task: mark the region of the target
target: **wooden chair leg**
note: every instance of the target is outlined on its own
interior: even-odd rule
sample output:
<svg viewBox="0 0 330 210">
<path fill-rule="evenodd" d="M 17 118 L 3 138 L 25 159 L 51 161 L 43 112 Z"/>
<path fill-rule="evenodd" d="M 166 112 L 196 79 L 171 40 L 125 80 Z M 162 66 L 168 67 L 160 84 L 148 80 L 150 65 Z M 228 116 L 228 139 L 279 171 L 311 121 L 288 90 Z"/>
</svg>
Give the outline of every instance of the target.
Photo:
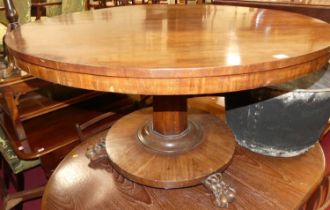
<svg viewBox="0 0 330 210">
<path fill-rule="evenodd" d="M 0 169 L 4 170 L 3 169 L 3 166 L 4 162 L 2 161 L 5 161 L 2 155 L 0 155 Z M 1 111 L 0 110 L 0 112 L 1 112 Z"/>
<path fill-rule="evenodd" d="M 5 161 L 4 166 L 4 172 L 3 170 L 4 176 L 4 183 L 7 189 L 10 187 L 10 183 L 12 183 L 16 191 L 20 191 L 24 190 L 24 176 L 23 172 L 16 174 L 13 173 L 11 169 Z"/>
<path fill-rule="evenodd" d="M 1 193 L 0 191 L 1 195 L 0 193 L 0 199 L 4 199 L 8 192 L 7 193 L 7 188 L 4 180 L 4 175 L 3 176 L 3 177 L 0 177 L 0 189 Z M 0 154 L 0 167 L 2 170 L 4 174 L 4 172 L 4 161 L 5 161 L 3 157 Z"/>
<path fill-rule="evenodd" d="M 2 158 L 1 163 L 2 161 L 3 169 L 3 175 L 4 179 L 3 184 L 3 196 L 8 196 L 7 190 L 9 189 L 10 185 L 11 182 L 17 192 L 24 191 L 24 176 L 23 172 L 16 174 L 14 174 L 7 162 Z M 15 210 L 22 210 L 23 208 L 23 207 L 22 203 L 19 203 L 15 205 Z"/>
<path fill-rule="evenodd" d="M 18 192 L 24 191 L 24 176 L 23 172 L 16 174 L 15 180 L 16 181 L 15 185 L 16 184 L 17 193 Z M 20 203 L 15 207 L 15 210 L 23 210 L 23 205 L 24 204 Z M 14 173 L 13 175 L 15 176 Z"/>
<path fill-rule="evenodd" d="M 0 188 L 1 192 L 0 193 L 1 193 L 0 198 L 3 199 L 7 196 L 7 193 L 8 195 L 7 189 L 5 185 L 4 181 L 1 177 L 0 179 Z"/>
<path fill-rule="evenodd" d="M 22 171 L 21 173 L 19 173 L 13 176 L 17 176 L 15 177 L 16 181 L 16 187 L 17 191 L 23 191 L 24 189 L 25 180 L 24 182 L 24 175 Z"/>
<path fill-rule="evenodd" d="M 7 163 L 4 160 L 3 163 L 3 170 L 4 184 L 7 190 L 8 188 L 9 190 L 10 185 L 11 177 L 10 179 L 11 175 L 11 170 Z"/>
<path fill-rule="evenodd" d="M 29 200 L 35 199 L 41 197 L 44 191 L 44 186 L 29 190 L 27 190 L 11 194 L 6 197 L 3 204 L 2 210 L 8 210 L 12 209 L 23 202 Z"/>
</svg>

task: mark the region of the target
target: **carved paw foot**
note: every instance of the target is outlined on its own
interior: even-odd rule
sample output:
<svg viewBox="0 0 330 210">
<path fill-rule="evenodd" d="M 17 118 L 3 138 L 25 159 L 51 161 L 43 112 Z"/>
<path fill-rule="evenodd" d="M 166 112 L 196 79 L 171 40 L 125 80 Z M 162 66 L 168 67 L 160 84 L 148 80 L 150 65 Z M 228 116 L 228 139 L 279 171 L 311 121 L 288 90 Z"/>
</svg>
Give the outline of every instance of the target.
<svg viewBox="0 0 330 210">
<path fill-rule="evenodd" d="M 86 151 L 86 155 L 90 160 L 89 166 L 96 169 L 97 168 L 104 169 L 108 171 L 112 172 L 112 166 L 109 159 L 107 152 L 106 153 L 105 139 L 101 139 L 100 142 L 89 146 Z"/>
<path fill-rule="evenodd" d="M 101 139 L 100 142 L 92 145 L 88 146 L 86 153 L 86 156 L 92 161 L 105 157 L 107 157 L 107 155 L 105 147 L 105 140 L 103 139 Z"/>
<path fill-rule="evenodd" d="M 222 175 L 221 173 L 217 173 L 210 175 L 208 178 L 203 181 L 203 184 L 213 193 L 215 205 L 218 207 L 223 208 L 228 208 L 229 204 L 230 203 L 234 200 L 236 192 L 232 187 L 223 180 Z"/>
</svg>

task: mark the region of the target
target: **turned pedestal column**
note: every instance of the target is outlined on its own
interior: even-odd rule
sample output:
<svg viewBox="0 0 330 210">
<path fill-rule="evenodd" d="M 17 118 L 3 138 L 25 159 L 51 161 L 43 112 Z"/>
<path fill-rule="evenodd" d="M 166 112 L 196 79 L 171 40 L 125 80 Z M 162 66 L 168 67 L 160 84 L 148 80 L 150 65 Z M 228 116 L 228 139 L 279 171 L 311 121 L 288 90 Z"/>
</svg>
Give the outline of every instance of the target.
<svg viewBox="0 0 330 210">
<path fill-rule="evenodd" d="M 227 166 L 231 159 L 234 152 L 235 144 L 234 138 L 231 132 L 225 124 L 218 118 L 208 113 L 196 110 L 191 110 L 187 111 L 187 96 L 155 96 L 153 107 L 136 111 L 120 119 L 109 131 L 106 140 L 106 146 L 108 154 L 115 168 L 131 180 L 148 186 L 164 188 L 174 188 L 192 186 L 200 183 L 209 175 L 215 172 L 223 170 Z"/>
</svg>

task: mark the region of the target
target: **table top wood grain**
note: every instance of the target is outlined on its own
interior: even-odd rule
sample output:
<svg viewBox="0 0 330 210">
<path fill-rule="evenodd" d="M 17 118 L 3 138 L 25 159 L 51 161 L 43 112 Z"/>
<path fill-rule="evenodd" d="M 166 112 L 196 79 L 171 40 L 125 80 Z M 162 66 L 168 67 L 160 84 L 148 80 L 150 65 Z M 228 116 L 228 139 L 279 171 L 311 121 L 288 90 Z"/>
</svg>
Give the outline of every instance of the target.
<svg viewBox="0 0 330 210">
<path fill-rule="evenodd" d="M 330 24 L 330 1 L 326 0 L 214 0 L 213 3 L 218 4 L 224 5 L 239 6 L 252 7 L 257 8 L 272 9 L 293 12 L 301 14 L 315 18 L 320 19 Z"/>
<path fill-rule="evenodd" d="M 114 92 L 160 95 L 200 94 L 226 92 L 253 88 L 289 80 L 315 70 L 326 64 L 329 58 L 330 41 L 328 37 L 330 25 L 314 19 L 296 14 L 278 11 L 215 5 L 148 5 L 121 7 L 63 15 L 24 25 L 6 35 L 6 43 L 17 65 L 35 76 L 61 84 L 89 89 Z"/>
<path fill-rule="evenodd" d="M 312 5 L 319 6 L 330 6 L 330 2 L 327 0 L 237 0 L 235 1 L 250 2 L 258 2 L 262 3 L 277 4 L 288 4 L 297 5 L 314 6 Z"/>
<path fill-rule="evenodd" d="M 85 155 L 86 148 L 106 135 L 105 131 L 85 142 L 68 154 L 53 174 L 48 183 L 42 201 L 42 209 L 49 210 L 97 209 L 101 210 L 106 209 L 189 209 L 195 210 L 206 209 L 217 209 L 212 202 L 211 196 L 206 189 L 200 185 L 193 187 L 169 190 L 146 187 L 134 183 L 115 172 L 110 172 L 100 168 L 95 169 L 88 167 L 89 161 Z M 224 173 L 224 179 L 236 189 L 237 193 L 235 201 L 229 205 L 229 209 L 273 209 L 279 210 L 298 209 L 308 198 L 320 183 L 323 177 L 325 166 L 324 156 L 320 145 L 316 144 L 309 152 L 300 156 L 291 158 L 278 158 L 259 155 L 237 146 L 232 163 Z M 191 99 L 189 103 L 189 107 L 197 107 L 203 110 L 208 110 L 223 120 L 225 111 L 217 103 L 217 98 L 204 97 Z"/>
</svg>

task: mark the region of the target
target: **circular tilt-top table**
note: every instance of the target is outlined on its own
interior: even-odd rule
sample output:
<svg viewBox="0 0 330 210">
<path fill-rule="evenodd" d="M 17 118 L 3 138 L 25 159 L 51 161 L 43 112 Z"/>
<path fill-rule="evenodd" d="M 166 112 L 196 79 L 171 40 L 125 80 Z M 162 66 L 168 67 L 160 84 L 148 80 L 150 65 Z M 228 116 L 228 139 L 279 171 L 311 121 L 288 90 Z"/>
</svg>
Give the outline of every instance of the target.
<svg viewBox="0 0 330 210">
<path fill-rule="evenodd" d="M 234 136 L 224 122 L 210 113 L 187 109 L 187 96 L 192 95 L 223 93 L 256 88 L 289 80 L 319 69 L 328 62 L 330 55 L 330 26 L 322 21 L 296 14 L 269 10 L 210 5 L 206 6 L 149 5 L 122 7 L 64 15 L 24 25 L 7 34 L 5 41 L 16 65 L 34 76 L 53 82 L 74 87 L 120 93 L 154 95 L 153 109 L 149 108 L 136 111 L 120 119 L 109 131 L 106 138 L 105 148 L 113 166 L 117 171 L 132 181 L 152 187 L 169 189 L 193 186 L 200 183 L 213 173 L 224 170 L 232 159 L 235 148 Z"/>
</svg>

